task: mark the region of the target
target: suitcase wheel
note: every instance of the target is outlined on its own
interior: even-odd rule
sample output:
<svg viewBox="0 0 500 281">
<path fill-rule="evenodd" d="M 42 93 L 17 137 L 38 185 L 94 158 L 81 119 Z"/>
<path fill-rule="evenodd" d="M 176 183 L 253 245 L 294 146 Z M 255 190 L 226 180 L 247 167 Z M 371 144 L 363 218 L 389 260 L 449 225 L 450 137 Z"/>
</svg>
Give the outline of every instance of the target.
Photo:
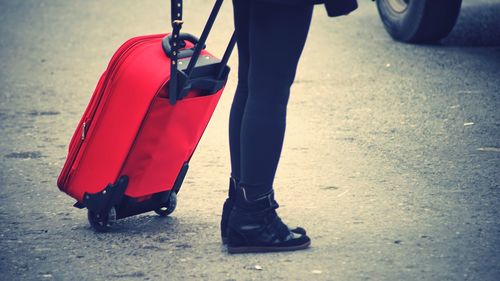
<svg viewBox="0 0 500 281">
<path fill-rule="evenodd" d="M 169 201 L 163 206 L 155 210 L 154 211 L 159 215 L 163 217 L 167 216 L 172 213 L 176 209 L 177 201 L 177 196 L 176 192 L 171 192 L 169 199 Z"/>
<path fill-rule="evenodd" d="M 88 220 L 91 226 L 98 232 L 105 232 L 109 230 L 110 226 L 111 226 L 116 222 L 117 216 L 116 210 L 113 206 L 108 213 L 107 215 L 101 215 L 94 212 L 90 210 L 88 210 Z"/>
</svg>

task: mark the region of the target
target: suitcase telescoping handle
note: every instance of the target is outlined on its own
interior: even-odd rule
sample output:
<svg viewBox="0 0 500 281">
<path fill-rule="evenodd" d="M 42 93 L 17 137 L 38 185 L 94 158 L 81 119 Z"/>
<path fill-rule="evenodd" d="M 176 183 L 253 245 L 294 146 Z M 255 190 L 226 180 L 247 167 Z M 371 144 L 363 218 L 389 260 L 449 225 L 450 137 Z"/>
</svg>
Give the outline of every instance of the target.
<svg viewBox="0 0 500 281">
<path fill-rule="evenodd" d="M 163 39 L 162 45 L 166 55 L 170 57 L 171 61 L 171 74 L 169 84 L 169 99 L 171 104 L 174 105 L 178 99 L 186 95 L 194 72 L 195 67 L 202 50 L 205 48 L 206 41 L 224 0 L 216 0 L 213 8 L 202 33 L 199 39 L 190 34 L 180 32 L 183 23 L 182 18 L 182 0 L 171 0 L 171 6 L 172 26 L 173 30 L 171 34 Z M 223 76 L 227 75 L 226 66 L 236 42 L 234 31 L 223 56 L 216 70 L 210 76 L 215 84 L 220 85 L 224 84 Z M 181 74 L 178 70 L 178 58 L 191 57 L 187 67 Z M 184 39 L 194 44 L 194 47 L 187 49 L 181 49 L 185 47 Z"/>
</svg>

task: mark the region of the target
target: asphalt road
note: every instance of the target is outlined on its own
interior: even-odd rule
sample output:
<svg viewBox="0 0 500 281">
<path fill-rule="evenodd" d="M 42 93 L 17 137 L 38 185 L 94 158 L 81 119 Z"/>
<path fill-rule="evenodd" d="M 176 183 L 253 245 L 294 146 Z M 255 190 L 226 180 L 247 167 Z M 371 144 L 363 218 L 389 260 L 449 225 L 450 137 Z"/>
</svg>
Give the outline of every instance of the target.
<svg viewBox="0 0 500 281">
<path fill-rule="evenodd" d="M 2 0 L 0 4 L 0 232 L 0 279 L 5 280 L 500 280 L 500 2 L 496 0 L 465 0 L 460 18 L 451 35 L 440 44 L 419 46 L 395 43 L 384 31 L 373 3 L 362 0 L 359 10 L 347 17 L 330 19 L 321 6 L 317 7 L 290 100 L 286 141 L 276 181 L 276 193 L 281 206 L 279 212 L 286 222 L 306 228 L 314 243 L 309 250 L 295 253 L 228 255 L 220 242 L 218 227 L 221 208 L 226 193 L 229 164 L 227 137 L 227 117 L 236 81 L 234 70 L 222 99 L 191 163 L 191 168 L 181 191 L 177 210 L 169 217 L 163 219 L 151 213 L 121 220 L 110 233 L 97 234 L 89 227 L 85 211 L 72 208 L 73 200 L 58 190 L 55 183 L 66 156 L 69 140 L 100 75 L 116 48 L 129 37 L 169 31 L 167 1 L 61 1 L 28 1 Z M 221 54 L 232 30 L 231 7 L 229 2 L 224 5 L 207 47 L 214 53 Z M 199 33 L 208 14 L 209 1 L 192 0 L 185 3 L 185 31 Z M 236 55 L 229 64 L 236 68 Z"/>
</svg>

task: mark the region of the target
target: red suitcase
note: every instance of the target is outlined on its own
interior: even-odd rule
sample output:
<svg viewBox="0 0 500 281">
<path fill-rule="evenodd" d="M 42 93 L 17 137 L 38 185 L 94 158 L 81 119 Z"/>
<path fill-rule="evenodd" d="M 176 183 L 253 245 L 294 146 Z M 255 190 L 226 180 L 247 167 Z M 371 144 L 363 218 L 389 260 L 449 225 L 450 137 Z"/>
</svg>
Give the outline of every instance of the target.
<svg viewBox="0 0 500 281">
<path fill-rule="evenodd" d="M 87 208 L 89 222 L 98 231 L 105 231 L 115 220 L 153 210 L 162 215 L 167 215 L 175 209 L 176 197 L 188 168 L 189 161 L 208 123 L 222 93 L 229 71 L 226 64 L 235 43 L 234 34 L 221 61 L 203 49 L 204 44 L 223 0 L 217 0 L 200 39 L 188 34 L 180 33 L 182 22 L 182 4 L 180 0 L 172 0 L 173 32 L 168 35 L 163 34 L 135 37 L 124 43 L 116 52 L 102 75 L 69 145 L 68 157 L 57 182 L 59 188 L 77 200 L 75 207 Z"/>
</svg>

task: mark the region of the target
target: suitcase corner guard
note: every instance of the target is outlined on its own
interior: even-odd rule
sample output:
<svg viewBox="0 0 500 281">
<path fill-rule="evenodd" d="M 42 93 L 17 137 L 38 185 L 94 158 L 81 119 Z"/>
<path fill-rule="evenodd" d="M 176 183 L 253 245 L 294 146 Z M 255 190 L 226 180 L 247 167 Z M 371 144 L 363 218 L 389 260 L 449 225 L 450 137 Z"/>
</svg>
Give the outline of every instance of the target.
<svg viewBox="0 0 500 281">
<path fill-rule="evenodd" d="M 80 208 L 86 207 L 89 210 L 95 213 L 100 214 L 107 214 L 111 208 L 119 203 L 124 195 L 126 188 L 128 184 L 128 176 L 121 176 L 115 184 L 110 184 L 103 190 L 97 193 L 90 194 L 85 192 L 82 203 L 78 202 L 73 206 Z"/>
</svg>

